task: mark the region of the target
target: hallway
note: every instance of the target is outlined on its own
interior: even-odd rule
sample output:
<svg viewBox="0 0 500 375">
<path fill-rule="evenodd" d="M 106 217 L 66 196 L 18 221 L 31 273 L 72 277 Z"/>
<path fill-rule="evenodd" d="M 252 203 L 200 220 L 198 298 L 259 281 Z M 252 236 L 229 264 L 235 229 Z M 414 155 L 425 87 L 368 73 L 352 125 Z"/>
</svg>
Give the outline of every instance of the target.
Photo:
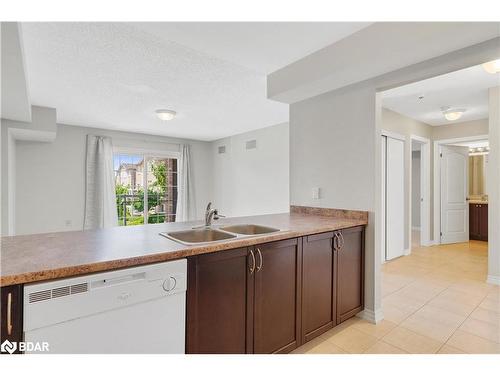
<svg viewBox="0 0 500 375">
<path fill-rule="evenodd" d="M 465 243 L 417 248 L 408 256 L 402 257 L 386 263 L 382 267 L 382 289 L 384 320 L 376 326 L 360 319 L 351 319 L 305 345 L 293 353 L 315 353 L 319 354 L 340 353 L 372 353 L 376 354 L 411 353 L 500 353 L 500 287 L 486 283 L 487 265 L 487 243 L 479 241 L 472 241 Z"/>
</svg>

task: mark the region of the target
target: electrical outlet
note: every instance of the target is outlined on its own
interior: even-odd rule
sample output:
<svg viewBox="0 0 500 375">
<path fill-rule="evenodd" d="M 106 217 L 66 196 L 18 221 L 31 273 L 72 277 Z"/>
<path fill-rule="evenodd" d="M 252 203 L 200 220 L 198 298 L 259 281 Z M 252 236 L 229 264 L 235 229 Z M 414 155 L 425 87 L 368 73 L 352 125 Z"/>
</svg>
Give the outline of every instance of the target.
<svg viewBox="0 0 500 375">
<path fill-rule="evenodd" d="M 312 199 L 320 199 L 320 189 L 319 187 L 316 187 L 312 188 Z"/>
</svg>

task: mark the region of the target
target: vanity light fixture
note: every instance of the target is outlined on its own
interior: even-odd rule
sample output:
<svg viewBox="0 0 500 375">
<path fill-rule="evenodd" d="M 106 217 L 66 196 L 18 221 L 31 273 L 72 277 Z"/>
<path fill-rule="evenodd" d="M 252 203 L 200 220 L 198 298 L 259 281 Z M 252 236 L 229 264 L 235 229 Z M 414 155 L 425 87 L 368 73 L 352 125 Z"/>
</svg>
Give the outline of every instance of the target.
<svg viewBox="0 0 500 375">
<path fill-rule="evenodd" d="M 460 119 L 465 111 L 467 110 L 463 109 L 451 109 L 451 107 L 447 106 L 446 107 L 442 107 L 441 110 L 443 114 L 448 121 L 454 121 Z"/>
<path fill-rule="evenodd" d="M 155 112 L 158 118 L 163 121 L 167 121 L 171 120 L 176 116 L 176 112 L 172 110 L 163 109 L 159 109 L 155 111 Z"/>
<path fill-rule="evenodd" d="M 493 74 L 500 73 L 500 59 L 495 60 L 491 61 L 490 61 L 483 64 L 482 65 L 486 72 Z"/>
</svg>

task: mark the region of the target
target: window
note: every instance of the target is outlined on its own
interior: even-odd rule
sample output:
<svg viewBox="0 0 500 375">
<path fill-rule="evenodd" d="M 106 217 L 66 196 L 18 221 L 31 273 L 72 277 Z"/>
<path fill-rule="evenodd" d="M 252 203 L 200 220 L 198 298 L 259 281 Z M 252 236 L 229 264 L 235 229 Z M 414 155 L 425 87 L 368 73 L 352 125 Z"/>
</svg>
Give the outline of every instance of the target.
<svg viewBox="0 0 500 375">
<path fill-rule="evenodd" d="M 138 153 L 115 153 L 114 158 L 115 185 L 118 216 L 118 224 L 124 226 L 137 225 L 147 223 L 175 222 L 177 198 L 177 158 L 142 154 Z"/>
</svg>

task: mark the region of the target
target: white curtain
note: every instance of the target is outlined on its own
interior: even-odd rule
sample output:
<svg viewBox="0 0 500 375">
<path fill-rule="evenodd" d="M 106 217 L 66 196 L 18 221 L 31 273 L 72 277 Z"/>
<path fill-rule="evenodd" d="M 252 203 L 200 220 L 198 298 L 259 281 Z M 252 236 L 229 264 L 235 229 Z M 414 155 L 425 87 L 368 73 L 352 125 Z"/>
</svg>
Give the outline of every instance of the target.
<svg viewBox="0 0 500 375">
<path fill-rule="evenodd" d="M 176 212 L 176 222 L 195 220 L 196 218 L 196 208 L 194 194 L 194 189 L 190 156 L 190 145 L 181 145 L 181 153 L 178 168 L 178 194 Z"/>
<path fill-rule="evenodd" d="M 87 135 L 86 175 L 86 194 L 85 207 L 84 230 L 113 227 L 117 225 L 117 213 L 115 187 L 113 164 L 112 138 L 99 136 Z"/>
</svg>

